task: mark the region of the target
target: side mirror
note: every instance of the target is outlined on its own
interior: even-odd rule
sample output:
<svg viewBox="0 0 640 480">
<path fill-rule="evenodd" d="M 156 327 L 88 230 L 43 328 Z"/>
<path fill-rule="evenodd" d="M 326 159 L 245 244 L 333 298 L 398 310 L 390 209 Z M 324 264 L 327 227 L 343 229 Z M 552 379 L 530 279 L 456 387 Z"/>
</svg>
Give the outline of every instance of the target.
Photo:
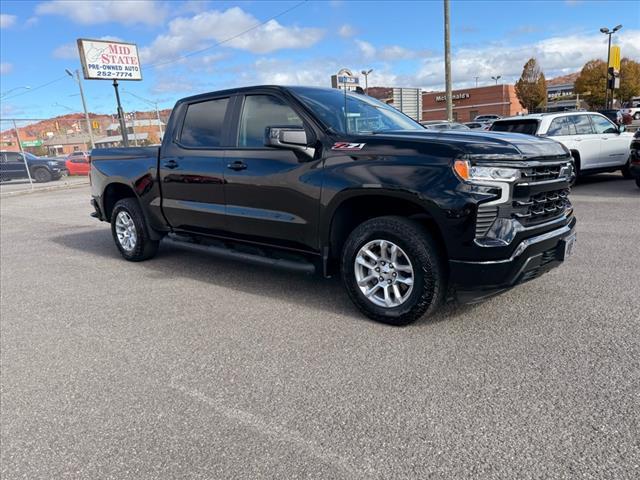
<svg viewBox="0 0 640 480">
<path fill-rule="evenodd" d="M 315 149 L 309 146 L 309 139 L 305 130 L 300 127 L 293 127 L 289 126 L 279 127 L 273 126 L 275 127 L 266 127 L 265 132 L 265 145 L 271 147 L 299 151 L 313 158 L 315 153 Z"/>
<path fill-rule="evenodd" d="M 618 129 L 618 133 L 622 133 L 627 130 L 626 129 L 626 128 L 624 124 L 620 125 L 619 125 Z"/>
</svg>

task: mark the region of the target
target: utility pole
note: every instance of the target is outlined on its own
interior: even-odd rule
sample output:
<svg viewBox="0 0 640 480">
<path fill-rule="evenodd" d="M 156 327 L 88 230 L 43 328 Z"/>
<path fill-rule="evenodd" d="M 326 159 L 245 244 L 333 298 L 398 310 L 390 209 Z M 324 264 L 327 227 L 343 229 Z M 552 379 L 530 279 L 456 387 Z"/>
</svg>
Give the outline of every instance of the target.
<svg viewBox="0 0 640 480">
<path fill-rule="evenodd" d="M 123 93 L 126 93 L 143 101 L 151 105 L 155 108 L 159 131 L 159 140 L 162 141 L 163 137 L 163 132 L 161 119 L 159 111 L 158 102 L 147 99 L 131 92 L 127 90 L 123 90 Z"/>
<path fill-rule="evenodd" d="M 444 0 L 444 21 L 445 61 L 445 71 L 446 93 L 446 104 L 447 120 L 451 122 L 453 118 L 452 90 L 451 75 L 451 64 L 450 41 L 450 0 Z"/>
<path fill-rule="evenodd" d="M 91 125 L 86 104 L 83 88 L 78 69 L 75 69 L 75 79 L 79 87 L 81 99 L 82 101 L 84 112 L 86 124 L 92 149 L 95 149 L 95 144 Z M 69 69 L 65 69 L 66 73 L 74 79 L 74 75 Z"/>
<path fill-rule="evenodd" d="M 31 189 L 33 189 L 33 183 L 31 175 L 24 150 L 21 142 L 18 129 L 15 120 L 13 120 L 13 123 L 20 151 L 22 155 L 24 164 L 26 169 Z"/>
<path fill-rule="evenodd" d="M 479 77 L 477 75 L 475 78 L 475 86 L 477 89 L 478 85 L 478 81 Z"/>
</svg>

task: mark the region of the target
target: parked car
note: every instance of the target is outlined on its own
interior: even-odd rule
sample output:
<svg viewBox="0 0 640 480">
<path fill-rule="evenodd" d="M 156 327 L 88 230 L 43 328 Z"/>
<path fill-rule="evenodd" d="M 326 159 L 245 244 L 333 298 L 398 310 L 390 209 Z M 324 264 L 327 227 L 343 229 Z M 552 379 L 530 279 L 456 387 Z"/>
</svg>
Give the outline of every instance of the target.
<svg viewBox="0 0 640 480">
<path fill-rule="evenodd" d="M 28 152 L 24 153 L 24 158 L 21 152 L 0 151 L 0 180 L 4 181 L 16 179 L 25 179 L 29 177 L 24 160 L 25 157 L 32 179 L 37 182 L 48 182 L 53 180 L 57 180 L 68 173 L 64 161 L 51 158 L 38 157 Z"/>
<path fill-rule="evenodd" d="M 611 109 L 607 110 L 598 110 L 598 113 L 600 113 L 616 124 L 618 126 L 623 124 L 623 115 L 621 110 L 615 109 Z"/>
<path fill-rule="evenodd" d="M 640 120 L 640 98 L 634 97 L 631 102 L 626 103 L 621 110 L 623 114 L 629 115 L 635 120 Z"/>
<path fill-rule="evenodd" d="M 377 320 L 401 326 L 435 310 L 450 290 L 462 301 L 477 301 L 531 279 L 560 264 L 573 250 L 576 220 L 568 196 L 572 160 L 568 149 L 551 139 L 482 132 L 440 132 L 428 130 L 399 111 L 371 97 L 324 88 L 260 86 L 221 91 L 181 99 L 172 111 L 161 147 L 93 149 L 91 165 L 93 216 L 110 223 L 114 242 L 124 259 L 136 262 L 154 257 L 163 236 L 168 244 L 310 273 L 317 270 L 326 276 L 341 274 L 348 295 L 362 312 Z"/>
<path fill-rule="evenodd" d="M 487 124 L 483 122 L 467 122 L 463 124 L 465 125 L 472 130 L 477 129 L 483 129 Z"/>
<path fill-rule="evenodd" d="M 586 174 L 620 170 L 626 178 L 630 178 L 629 165 L 629 155 L 632 136 L 629 132 L 625 132 L 625 127 L 616 125 L 600 113 L 579 111 L 581 112 L 565 112 L 534 114 L 501 119 L 494 122 L 490 131 L 517 133 L 548 137 L 560 142 L 570 150 L 575 162 L 576 176 Z"/>
<path fill-rule="evenodd" d="M 640 130 L 637 130 L 634 135 L 631 144 L 630 167 L 630 171 L 631 175 L 635 178 L 636 185 L 640 188 Z"/>
<path fill-rule="evenodd" d="M 70 175 L 88 175 L 90 168 L 90 152 L 82 151 L 73 152 L 67 156 L 65 161 L 66 167 Z"/>
<path fill-rule="evenodd" d="M 470 128 L 463 124 L 455 122 L 441 121 L 425 121 L 420 123 L 427 129 L 440 130 L 470 130 Z"/>
<path fill-rule="evenodd" d="M 474 122 L 479 122 L 483 123 L 488 122 L 492 122 L 503 117 L 499 116 L 501 115 L 487 114 L 485 115 L 479 115 L 474 118 Z"/>
</svg>

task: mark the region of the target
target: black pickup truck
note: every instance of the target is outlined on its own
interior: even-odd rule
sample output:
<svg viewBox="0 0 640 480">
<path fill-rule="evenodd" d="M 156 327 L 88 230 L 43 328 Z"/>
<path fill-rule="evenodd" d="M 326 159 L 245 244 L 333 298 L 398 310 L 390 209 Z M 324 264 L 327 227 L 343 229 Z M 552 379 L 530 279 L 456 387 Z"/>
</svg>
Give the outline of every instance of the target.
<svg viewBox="0 0 640 480">
<path fill-rule="evenodd" d="M 92 151 L 91 172 L 93 216 L 110 223 L 114 240 L 125 260 L 142 261 L 155 255 L 160 240 L 200 251 L 330 276 L 340 272 L 349 296 L 368 317 L 401 326 L 435 310 L 446 297 L 472 303 L 536 277 L 560 263 L 572 252 L 576 222 L 568 195 L 573 172 L 568 149 L 553 140 L 509 133 L 429 131 L 392 107 L 364 95 L 323 88 L 260 86 L 214 92 L 182 99 L 174 106 L 161 147 L 98 149 Z"/>
</svg>

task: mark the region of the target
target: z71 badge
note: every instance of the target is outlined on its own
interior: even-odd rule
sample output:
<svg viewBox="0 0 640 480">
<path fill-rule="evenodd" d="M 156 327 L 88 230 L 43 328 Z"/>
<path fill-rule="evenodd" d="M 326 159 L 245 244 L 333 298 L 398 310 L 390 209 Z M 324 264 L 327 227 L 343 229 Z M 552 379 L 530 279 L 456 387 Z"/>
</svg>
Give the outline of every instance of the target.
<svg viewBox="0 0 640 480">
<path fill-rule="evenodd" d="M 355 151 L 360 150 L 367 144 L 363 143 L 357 143 L 341 142 L 337 142 L 332 146 L 332 150 L 349 151 Z"/>
</svg>

